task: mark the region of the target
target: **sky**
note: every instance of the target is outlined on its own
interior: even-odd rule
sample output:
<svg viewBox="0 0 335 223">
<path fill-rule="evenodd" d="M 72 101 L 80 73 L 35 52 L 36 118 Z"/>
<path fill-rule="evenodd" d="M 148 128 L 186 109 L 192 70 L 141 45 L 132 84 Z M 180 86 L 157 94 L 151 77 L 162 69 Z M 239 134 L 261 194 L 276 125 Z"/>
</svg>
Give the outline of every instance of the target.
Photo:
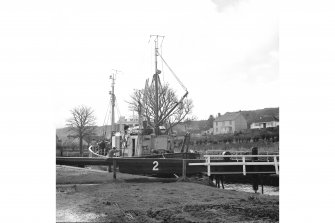
<svg viewBox="0 0 335 223">
<path fill-rule="evenodd" d="M 160 46 L 163 57 L 189 91 L 188 98 L 193 100 L 194 106 L 192 114 L 200 120 L 207 119 L 211 115 L 234 111 L 259 109 L 269 107 L 279 107 L 278 40 L 278 0 L 212 0 L 159 1 L 155 0 L 133 1 L 125 1 L 100 1 L 92 3 L 91 1 L 60 1 L 60 4 L 55 4 L 50 19 L 52 26 L 53 40 L 57 44 L 52 59 L 58 63 L 49 70 L 54 117 L 54 124 L 56 128 L 64 127 L 67 119 L 71 116 L 70 110 L 80 105 L 90 106 L 94 110 L 98 125 L 103 125 L 110 100 L 111 81 L 109 77 L 115 69 L 121 71 L 116 75 L 115 92 L 117 102 L 116 121 L 120 115 L 128 117 L 132 115 L 127 103 L 133 90 L 144 88 L 145 80 L 152 77 L 154 73 L 154 42 L 149 40 L 150 35 L 156 34 L 166 36 Z M 168 82 L 180 98 L 185 92 L 165 66 L 159 60 L 160 77 L 163 82 Z"/>
</svg>

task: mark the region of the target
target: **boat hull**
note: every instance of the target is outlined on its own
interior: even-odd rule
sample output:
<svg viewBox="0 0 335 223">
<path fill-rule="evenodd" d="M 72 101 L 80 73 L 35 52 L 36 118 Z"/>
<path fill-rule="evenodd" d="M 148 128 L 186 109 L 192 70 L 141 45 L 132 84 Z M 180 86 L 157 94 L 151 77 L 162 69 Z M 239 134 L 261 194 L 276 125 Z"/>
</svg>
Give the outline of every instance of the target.
<svg viewBox="0 0 335 223">
<path fill-rule="evenodd" d="M 173 158 L 161 158 L 155 157 L 147 158 L 149 157 L 143 158 L 139 158 L 133 157 L 131 158 L 121 158 L 117 159 L 117 163 L 119 170 L 119 172 L 139 175 L 162 176 L 171 176 L 175 175 L 179 176 L 182 175 L 183 165 L 183 159 Z M 204 166 L 193 166 L 190 168 L 186 168 L 186 174 L 190 175 L 197 174 L 207 171 Z M 186 159 L 186 164 L 191 163 L 205 162 L 205 160 L 195 159 Z"/>
</svg>

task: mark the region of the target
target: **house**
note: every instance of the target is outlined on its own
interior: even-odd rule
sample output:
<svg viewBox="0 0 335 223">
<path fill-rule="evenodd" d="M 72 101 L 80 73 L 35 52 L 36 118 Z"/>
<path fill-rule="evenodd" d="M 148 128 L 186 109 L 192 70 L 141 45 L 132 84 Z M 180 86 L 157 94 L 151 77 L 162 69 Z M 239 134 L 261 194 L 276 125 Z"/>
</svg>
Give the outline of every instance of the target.
<svg viewBox="0 0 335 223">
<path fill-rule="evenodd" d="M 268 108 L 253 110 L 245 111 L 241 111 L 241 112 L 243 116 L 246 120 L 248 125 L 248 129 L 252 128 L 251 127 L 251 124 L 259 120 L 259 116 L 260 117 L 270 116 L 279 117 L 279 107 L 275 108 Z"/>
<path fill-rule="evenodd" d="M 259 129 L 264 128 L 275 127 L 279 126 L 279 119 L 273 116 L 261 116 L 250 125 L 250 128 L 253 129 Z"/>
<path fill-rule="evenodd" d="M 213 135 L 213 128 L 210 128 L 210 129 L 203 131 L 201 131 L 201 135 Z"/>
<path fill-rule="evenodd" d="M 247 129 L 247 122 L 241 112 L 226 112 L 222 117 L 219 113 L 219 116 L 214 120 L 213 125 L 213 133 L 214 135 L 221 134 L 232 133 L 246 129 Z"/>
</svg>

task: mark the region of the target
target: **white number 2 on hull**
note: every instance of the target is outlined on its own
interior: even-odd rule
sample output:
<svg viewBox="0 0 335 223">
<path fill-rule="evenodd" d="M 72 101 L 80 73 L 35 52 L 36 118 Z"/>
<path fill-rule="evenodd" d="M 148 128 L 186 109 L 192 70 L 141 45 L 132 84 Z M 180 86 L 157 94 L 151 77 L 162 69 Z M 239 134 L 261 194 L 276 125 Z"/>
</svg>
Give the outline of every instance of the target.
<svg viewBox="0 0 335 223">
<path fill-rule="evenodd" d="M 158 171 L 159 170 L 158 167 L 159 164 L 158 161 L 154 161 L 153 163 L 154 165 L 152 170 L 154 171 Z"/>
</svg>

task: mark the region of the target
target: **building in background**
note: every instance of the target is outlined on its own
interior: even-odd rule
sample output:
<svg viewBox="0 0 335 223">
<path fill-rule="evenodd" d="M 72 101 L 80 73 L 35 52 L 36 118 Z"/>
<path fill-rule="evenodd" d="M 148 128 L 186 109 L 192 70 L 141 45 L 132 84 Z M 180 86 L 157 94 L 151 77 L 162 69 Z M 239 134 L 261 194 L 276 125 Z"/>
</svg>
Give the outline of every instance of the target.
<svg viewBox="0 0 335 223">
<path fill-rule="evenodd" d="M 264 117 L 259 117 L 258 120 L 256 120 L 251 124 L 250 129 L 257 129 L 266 128 L 275 127 L 279 126 L 279 119 L 273 116 L 262 116 Z"/>
<path fill-rule="evenodd" d="M 221 116 L 220 115 L 214 120 L 213 125 L 213 133 L 214 135 L 232 133 L 246 129 L 247 129 L 247 122 L 241 112 L 228 112 Z"/>
<path fill-rule="evenodd" d="M 134 116 L 130 118 L 126 119 L 125 116 L 120 116 L 120 117 L 116 125 L 116 131 L 122 132 L 123 130 L 124 132 L 125 127 L 128 128 L 132 128 L 136 126 L 139 126 L 139 120 L 137 116 Z"/>
</svg>

